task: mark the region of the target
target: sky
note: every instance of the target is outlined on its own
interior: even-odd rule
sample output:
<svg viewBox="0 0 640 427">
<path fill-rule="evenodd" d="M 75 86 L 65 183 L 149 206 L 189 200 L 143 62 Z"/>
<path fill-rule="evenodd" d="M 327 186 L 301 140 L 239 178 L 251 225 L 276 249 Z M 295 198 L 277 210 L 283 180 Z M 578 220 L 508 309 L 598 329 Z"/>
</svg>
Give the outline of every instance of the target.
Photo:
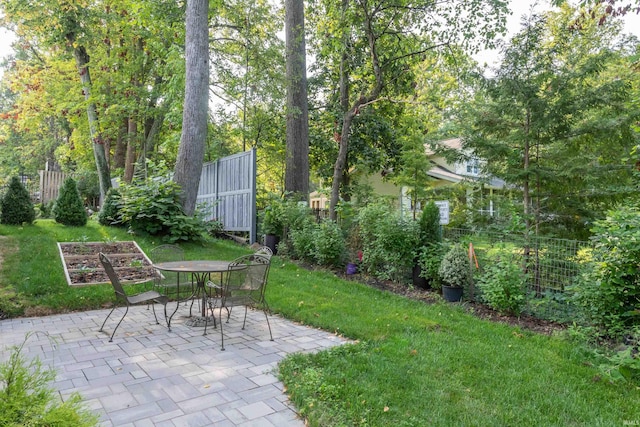
<svg viewBox="0 0 640 427">
<path fill-rule="evenodd" d="M 515 33 L 519 30 L 520 26 L 521 17 L 530 13 L 533 4 L 536 12 L 540 12 L 550 8 L 548 0 L 510 0 L 510 7 L 513 13 L 509 18 L 507 23 L 508 31 L 507 38 Z M 14 39 L 13 35 L 0 27 L 0 58 L 4 58 L 11 53 L 11 43 Z M 634 33 L 640 37 L 640 16 L 637 15 L 625 16 L 625 31 Z M 495 52 L 486 51 L 474 56 L 481 65 L 485 62 L 489 65 L 495 65 L 499 55 Z M 0 79 L 2 76 L 2 71 L 0 68 Z"/>
</svg>

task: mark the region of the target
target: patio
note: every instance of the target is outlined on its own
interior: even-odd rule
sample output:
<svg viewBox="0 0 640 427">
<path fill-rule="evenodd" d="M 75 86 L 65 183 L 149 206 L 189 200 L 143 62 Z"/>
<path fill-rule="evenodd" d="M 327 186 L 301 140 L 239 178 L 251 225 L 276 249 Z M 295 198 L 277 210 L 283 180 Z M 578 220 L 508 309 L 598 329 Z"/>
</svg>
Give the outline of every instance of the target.
<svg viewBox="0 0 640 427">
<path fill-rule="evenodd" d="M 153 324 L 153 316 L 146 306 L 136 306 L 131 308 L 110 344 L 108 339 L 121 311 L 116 310 L 105 326 L 105 332 L 97 332 L 108 310 L 69 313 L 43 317 L 8 319 L 0 321 L 0 361 L 7 360 L 11 346 L 23 344 L 27 334 L 31 332 L 23 350 L 25 357 L 39 357 L 44 365 L 54 368 L 58 374 L 53 386 L 65 400 L 72 392 L 79 392 L 86 406 L 100 415 L 100 425 L 105 427 L 180 426 L 304 426 L 283 392 L 283 387 L 274 374 L 274 369 L 279 361 L 290 353 L 316 351 L 343 344 L 346 340 L 327 332 L 312 329 L 275 316 L 269 316 L 275 341 L 271 341 L 262 311 L 249 311 L 246 330 L 241 330 L 242 321 L 240 309 L 225 326 L 225 351 L 221 351 L 219 329 L 213 329 L 204 337 L 202 328 L 189 327 L 184 324 L 186 311 L 183 306 L 173 319 L 171 333 L 165 326 Z"/>
</svg>

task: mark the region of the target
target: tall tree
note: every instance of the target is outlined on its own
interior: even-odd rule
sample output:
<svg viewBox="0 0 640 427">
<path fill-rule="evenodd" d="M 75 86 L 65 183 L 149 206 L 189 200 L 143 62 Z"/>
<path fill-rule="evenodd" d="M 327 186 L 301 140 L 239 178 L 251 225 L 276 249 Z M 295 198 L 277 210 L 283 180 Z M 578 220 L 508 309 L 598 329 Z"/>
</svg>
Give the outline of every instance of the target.
<svg viewBox="0 0 640 427">
<path fill-rule="evenodd" d="M 352 125 L 362 110 L 374 104 L 404 96 L 413 91 L 414 77 L 412 66 L 427 52 L 459 43 L 466 48 L 472 48 L 484 44 L 503 30 L 508 3 L 500 0 L 482 0 L 464 1 L 448 0 L 436 2 L 428 0 L 344 0 L 339 4 L 329 1 L 320 0 L 309 8 L 316 14 L 313 20 L 317 34 L 316 48 L 318 57 L 329 62 L 328 70 L 336 86 L 335 92 L 339 94 L 335 103 L 340 106 L 340 120 L 337 139 L 339 147 L 333 170 L 330 206 L 330 217 L 337 218 L 336 208 L 347 168 Z"/>
<path fill-rule="evenodd" d="M 309 134 L 307 88 L 305 31 L 304 20 L 304 0 L 285 0 L 286 65 L 286 74 L 287 100 L 286 111 L 287 115 L 286 128 L 286 149 L 285 191 L 302 200 L 308 200 L 309 188 Z"/>
<path fill-rule="evenodd" d="M 503 59 L 496 76 L 486 82 L 486 95 L 473 104 L 465 117 L 471 126 L 464 138 L 464 146 L 479 157 L 488 160 L 485 167 L 490 174 L 499 177 L 521 189 L 522 205 L 527 233 L 537 233 L 542 225 L 553 223 L 556 230 L 563 226 L 574 230 L 586 227 L 603 210 L 596 208 L 627 196 L 634 190 L 629 181 L 633 169 L 626 158 L 637 141 L 631 127 L 640 117 L 639 106 L 630 89 L 636 77 L 625 57 L 629 54 L 621 46 L 638 44 L 632 40 L 618 44 L 619 27 L 614 21 L 602 23 L 595 19 L 576 21 L 579 12 L 565 6 L 561 12 L 544 16 L 532 16 L 505 49 Z"/>
<path fill-rule="evenodd" d="M 186 78 L 182 134 L 176 163 L 174 171 L 174 181 L 180 185 L 183 193 L 182 200 L 184 212 L 188 215 L 192 215 L 195 211 L 198 188 L 202 169 L 207 132 L 208 112 L 209 59 L 208 50 L 208 0 L 188 0 L 186 12 L 186 31 L 185 44 Z"/>
<path fill-rule="evenodd" d="M 71 52 L 74 58 L 85 101 L 85 106 L 95 163 L 99 178 L 101 198 L 102 199 L 110 187 L 110 175 L 104 147 L 104 141 L 100 133 L 96 105 L 92 96 L 92 83 L 89 64 L 89 56 L 86 45 L 91 38 L 90 31 L 97 23 L 91 9 L 78 2 L 67 2 L 61 3 L 49 0 L 17 1 L 9 0 L 4 2 L 3 9 L 7 20 L 19 23 L 20 32 L 36 46 L 43 45 L 51 49 L 63 49 Z"/>
</svg>

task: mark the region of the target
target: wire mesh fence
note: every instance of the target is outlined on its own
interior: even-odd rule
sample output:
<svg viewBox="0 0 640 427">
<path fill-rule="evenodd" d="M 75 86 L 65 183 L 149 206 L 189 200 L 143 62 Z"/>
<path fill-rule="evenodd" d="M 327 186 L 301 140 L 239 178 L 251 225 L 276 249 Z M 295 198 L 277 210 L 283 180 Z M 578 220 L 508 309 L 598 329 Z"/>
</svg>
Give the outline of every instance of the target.
<svg viewBox="0 0 640 427">
<path fill-rule="evenodd" d="M 492 258 L 492 254 L 507 253 L 520 259 L 523 270 L 526 274 L 527 280 L 528 302 L 527 306 L 530 313 L 542 318 L 546 318 L 554 320 L 569 320 L 575 311 L 566 292 L 568 287 L 574 283 L 581 271 L 580 256 L 580 251 L 590 247 L 590 242 L 574 240 L 485 231 L 472 231 L 463 229 L 443 228 L 443 236 L 448 240 L 471 245 L 477 258 L 480 272 Z"/>
</svg>

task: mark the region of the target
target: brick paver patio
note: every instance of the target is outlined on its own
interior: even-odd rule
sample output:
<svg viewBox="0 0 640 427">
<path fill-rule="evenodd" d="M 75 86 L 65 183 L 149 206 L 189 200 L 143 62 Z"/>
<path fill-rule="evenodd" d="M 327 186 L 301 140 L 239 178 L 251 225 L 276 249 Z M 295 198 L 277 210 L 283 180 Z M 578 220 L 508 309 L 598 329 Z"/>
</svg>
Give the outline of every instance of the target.
<svg viewBox="0 0 640 427">
<path fill-rule="evenodd" d="M 303 326 L 275 316 L 269 316 L 275 341 L 270 341 L 263 312 L 249 311 L 246 329 L 241 331 L 243 310 L 237 308 L 229 324 L 225 324 L 225 351 L 220 351 L 220 329 L 208 328 L 208 336 L 203 336 L 203 329 L 185 326 L 182 307 L 173 319 L 171 332 L 164 326 L 155 324 L 152 313 L 144 306 L 132 307 L 116 334 L 112 343 L 108 342 L 109 335 L 123 312 L 118 309 L 108 321 L 104 332 L 97 332 L 109 310 L 99 310 L 30 318 L 0 320 L 0 360 L 7 360 L 11 346 L 22 344 L 29 333 L 23 353 L 28 357 L 38 356 L 45 365 L 55 368 L 58 374 L 53 386 L 64 400 L 73 392 L 79 392 L 87 407 L 99 414 L 101 427 L 182 426 L 274 426 L 279 427 L 304 425 L 283 393 L 283 387 L 274 374 L 277 363 L 289 353 L 315 351 L 342 344 L 345 340 L 332 334 Z"/>
</svg>

